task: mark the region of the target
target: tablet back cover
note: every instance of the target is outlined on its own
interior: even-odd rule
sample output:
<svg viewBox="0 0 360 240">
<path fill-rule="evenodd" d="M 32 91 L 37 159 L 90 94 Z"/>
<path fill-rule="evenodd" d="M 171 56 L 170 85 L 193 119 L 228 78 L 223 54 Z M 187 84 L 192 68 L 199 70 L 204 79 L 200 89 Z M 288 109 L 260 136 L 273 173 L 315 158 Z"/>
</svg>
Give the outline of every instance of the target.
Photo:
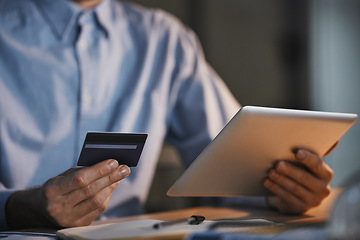
<svg viewBox="0 0 360 240">
<path fill-rule="evenodd" d="M 168 191 L 168 196 L 258 196 L 271 194 L 262 184 L 268 170 L 273 167 L 276 161 L 283 160 L 294 161 L 294 150 L 301 148 L 308 149 L 322 157 L 331 149 L 354 123 L 357 118 L 356 114 L 335 113 L 284 109 L 247 106 L 241 109 L 197 158 Z"/>
</svg>

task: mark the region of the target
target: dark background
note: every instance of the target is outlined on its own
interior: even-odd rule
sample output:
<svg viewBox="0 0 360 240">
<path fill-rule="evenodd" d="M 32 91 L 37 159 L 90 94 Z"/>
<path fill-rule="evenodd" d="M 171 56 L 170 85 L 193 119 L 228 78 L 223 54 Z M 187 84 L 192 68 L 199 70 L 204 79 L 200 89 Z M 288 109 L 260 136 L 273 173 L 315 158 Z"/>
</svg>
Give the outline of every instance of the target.
<svg viewBox="0 0 360 240">
<path fill-rule="evenodd" d="M 307 64 L 308 50 L 308 0 L 299 1 L 277 0 L 266 1 L 262 0 L 200 0 L 133 0 L 138 3 L 155 8 L 162 8 L 178 17 L 185 24 L 195 31 L 203 47 L 208 62 L 224 80 L 242 105 L 255 105 L 300 108 L 309 108 L 308 90 L 309 72 Z"/>
<path fill-rule="evenodd" d="M 360 1 L 356 0 L 163 0 L 131 0 L 136 3 L 153 8 L 161 8 L 175 15 L 186 25 L 195 31 L 203 47 L 205 55 L 209 63 L 224 80 L 232 92 L 242 105 L 253 105 L 344 112 L 360 113 L 360 27 Z M 166 196 L 166 191 L 184 170 L 180 163 L 175 150 L 165 144 L 159 163 L 157 172 L 147 205 L 147 211 L 159 211 L 190 206 L 197 201 L 192 198 L 171 198 Z M 357 150 L 360 144 L 360 126 L 359 120 L 341 140 L 339 145 L 329 157 L 324 158 L 325 162 L 331 166 L 335 174 L 331 186 L 347 186 L 360 178 L 360 158 Z"/>
</svg>

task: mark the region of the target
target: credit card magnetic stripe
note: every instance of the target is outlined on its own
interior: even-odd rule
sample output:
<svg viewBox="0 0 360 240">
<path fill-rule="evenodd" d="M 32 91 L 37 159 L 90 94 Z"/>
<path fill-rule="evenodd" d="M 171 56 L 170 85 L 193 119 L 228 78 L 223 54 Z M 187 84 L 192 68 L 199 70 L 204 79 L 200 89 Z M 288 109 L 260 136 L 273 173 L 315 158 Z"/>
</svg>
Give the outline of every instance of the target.
<svg viewBox="0 0 360 240">
<path fill-rule="evenodd" d="M 109 133 L 93 132 L 89 132 L 86 137 L 86 143 L 113 143 L 117 144 L 124 143 L 144 143 L 146 139 L 147 135 L 148 134 L 144 134 L 124 133 Z"/>
<path fill-rule="evenodd" d="M 137 145 L 121 144 L 118 145 L 114 144 L 93 144 L 87 143 L 89 144 L 85 144 L 84 148 L 97 149 L 129 149 L 127 150 L 136 149 L 137 147 Z"/>
</svg>

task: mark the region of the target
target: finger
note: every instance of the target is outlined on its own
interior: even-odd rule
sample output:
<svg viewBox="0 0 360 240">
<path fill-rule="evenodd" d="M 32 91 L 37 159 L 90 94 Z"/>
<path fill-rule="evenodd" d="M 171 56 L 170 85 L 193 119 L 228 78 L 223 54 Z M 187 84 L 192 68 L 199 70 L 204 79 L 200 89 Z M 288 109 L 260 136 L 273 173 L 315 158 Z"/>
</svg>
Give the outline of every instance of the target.
<svg viewBox="0 0 360 240">
<path fill-rule="evenodd" d="M 120 165 L 117 170 L 105 176 L 94 181 L 86 186 L 83 187 L 69 193 L 64 197 L 68 198 L 68 202 L 73 202 L 75 206 L 79 202 L 83 201 L 92 196 L 103 189 L 114 183 L 118 182 L 126 177 L 130 174 L 130 168 L 125 165 Z"/>
<path fill-rule="evenodd" d="M 75 221 L 74 225 L 77 226 L 87 226 L 91 224 L 102 212 L 97 209 L 95 210 Z M 104 203 L 106 207 L 107 207 L 112 195 L 111 193 L 110 196 L 106 199 Z"/>
<path fill-rule="evenodd" d="M 77 226 L 90 224 L 92 221 L 106 209 L 108 203 L 107 199 L 111 197 L 113 191 L 119 183 L 117 182 L 99 192 L 99 193 L 88 199 L 82 202 L 71 208 L 67 208 L 60 214 L 55 218 L 59 225 L 63 227 Z"/>
<path fill-rule="evenodd" d="M 290 193 L 275 182 L 274 183 L 271 179 L 267 178 L 264 182 L 264 186 L 267 188 L 277 196 L 274 196 L 280 199 L 276 200 L 272 198 L 269 199 L 269 204 L 270 204 L 283 212 L 292 213 L 300 213 L 304 212 L 308 209 L 307 208 L 303 201 L 302 201 L 297 197 Z M 287 208 L 291 205 L 291 210 Z M 285 205 L 283 204 L 286 203 Z"/>
<path fill-rule="evenodd" d="M 311 172 L 315 174 L 318 178 L 323 179 L 329 183 L 333 176 L 333 172 L 331 168 L 326 164 L 322 161 L 322 159 L 315 154 L 305 150 L 301 149 L 296 152 L 295 157 L 296 160 L 308 167 Z"/>
<path fill-rule="evenodd" d="M 72 174 L 77 171 L 83 168 L 81 167 L 74 167 L 72 168 L 71 168 L 59 175 L 59 177 L 64 177 L 70 174 Z"/>
<path fill-rule="evenodd" d="M 59 226 L 66 227 L 73 226 L 77 226 L 77 221 L 87 215 L 92 211 L 94 215 L 97 210 L 98 216 L 107 206 L 107 199 L 104 203 L 105 205 L 101 204 L 105 198 L 109 198 L 112 194 L 112 192 L 117 186 L 119 183 L 118 181 L 110 186 L 101 193 L 101 192 L 95 197 L 98 202 L 98 207 L 92 210 L 90 210 L 79 207 L 79 203 L 75 206 L 71 206 L 67 203 L 66 199 L 62 199 L 56 203 L 51 203 L 48 209 L 51 216 L 55 219 Z M 84 203 L 85 201 L 81 202 Z"/>
<path fill-rule="evenodd" d="M 293 195 L 310 207 L 316 206 L 320 204 L 322 197 L 321 190 L 323 189 L 319 189 L 320 193 L 312 191 L 290 178 L 275 171 L 276 170 L 271 170 L 269 173 L 268 177 L 275 183 L 290 194 Z"/>
<path fill-rule="evenodd" d="M 96 210 L 97 211 L 101 213 L 102 212 L 106 209 L 106 199 L 110 196 L 117 186 L 119 182 L 116 182 L 105 188 L 104 188 L 94 195 L 77 204 L 73 209 L 74 213 L 78 216 L 82 217 Z"/>
<path fill-rule="evenodd" d="M 325 181 L 316 177 L 308 171 L 291 164 L 284 161 L 280 161 L 275 167 L 275 170 L 269 171 L 269 177 L 285 188 L 294 193 L 299 191 L 299 196 L 303 197 L 305 195 L 304 191 L 301 191 L 299 184 L 314 193 L 316 193 L 321 197 L 326 197 L 330 192 L 330 187 L 327 181 Z"/>
<path fill-rule="evenodd" d="M 287 205 L 282 199 L 277 196 L 270 196 L 268 197 L 267 198 L 267 203 L 271 209 L 272 208 L 273 208 L 281 212 L 282 213 L 286 213 L 288 212 Z"/>
<path fill-rule="evenodd" d="M 285 201 L 280 198 L 277 196 L 271 196 L 267 198 L 267 200 L 269 207 L 274 208 L 276 209 L 282 213 L 291 214 L 300 214 L 305 212 L 305 208 L 301 208 Z"/>
<path fill-rule="evenodd" d="M 103 207 L 101 206 L 102 198 L 103 198 L 101 194 L 105 194 L 103 190 L 108 190 L 105 193 L 111 193 L 115 188 L 120 180 L 129 175 L 130 170 L 127 166 L 123 165 L 118 167 L 118 170 L 113 172 L 102 178 L 98 179 L 83 187 L 75 190 L 63 195 L 56 195 L 60 197 L 48 198 L 48 211 L 51 216 L 63 226 L 66 223 L 72 222 L 74 217 L 80 217 L 87 214 L 97 208 L 101 210 Z M 76 207 L 81 203 L 87 203 L 88 208 L 82 207 Z M 48 188 L 45 194 L 49 195 L 48 192 L 53 188 Z"/>
<path fill-rule="evenodd" d="M 117 161 L 112 159 L 104 161 L 90 167 L 82 168 L 77 171 L 67 175 L 60 179 L 58 186 L 59 194 L 65 194 L 86 186 L 92 182 L 98 179 L 107 175 L 118 168 L 119 165 Z"/>
<path fill-rule="evenodd" d="M 80 170 L 80 168 L 72 168 L 68 170 L 57 176 L 50 179 L 44 183 L 43 187 L 44 195 L 45 195 L 48 202 L 51 202 L 56 201 L 62 198 L 63 196 L 63 192 L 65 191 L 60 190 L 64 187 L 61 185 L 65 184 L 66 180 L 64 179 L 69 179 L 65 176 L 76 174 L 74 173 Z"/>
</svg>

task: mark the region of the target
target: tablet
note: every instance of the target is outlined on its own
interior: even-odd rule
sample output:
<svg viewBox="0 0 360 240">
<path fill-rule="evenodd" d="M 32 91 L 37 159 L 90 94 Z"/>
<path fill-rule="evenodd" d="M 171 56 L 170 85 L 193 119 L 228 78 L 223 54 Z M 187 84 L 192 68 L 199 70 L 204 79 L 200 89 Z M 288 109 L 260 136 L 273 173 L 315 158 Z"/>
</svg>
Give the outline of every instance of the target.
<svg viewBox="0 0 360 240">
<path fill-rule="evenodd" d="M 267 171 L 273 167 L 276 161 L 283 160 L 295 161 L 293 151 L 300 148 L 309 150 L 322 157 L 332 150 L 342 136 L 355 122 L 358 114 L 297 110 L 249 106 L 245 106 L 238 112 L 216 137 L 184 172 L 168 191 L 168 196 L 262 196 L 272 194 L 263 185 L 263 181 L 267 175 Z"/>
</svg>

